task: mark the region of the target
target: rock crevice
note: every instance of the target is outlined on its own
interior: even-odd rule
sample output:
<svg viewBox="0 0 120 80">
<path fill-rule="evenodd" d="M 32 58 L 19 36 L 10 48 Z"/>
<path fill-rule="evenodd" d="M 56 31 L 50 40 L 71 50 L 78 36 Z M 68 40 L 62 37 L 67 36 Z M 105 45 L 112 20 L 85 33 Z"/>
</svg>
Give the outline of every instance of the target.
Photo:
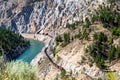
<svg viewBox="0 0 120 80">
<path fill-rule="evenodd" d="M 103 0 L 45 0 L 38 2 L 31 2 L 29 5 L 26 0 L 25 1 L 21 0 L 18 1 L 14 0 L 10 0 L 6 1 L 1 1 L 0 4 L 0 27 L 4 27 L 17 32 L 24 33 L 32 32 L 31 24 L 35 21 L 36 25 L 38 30 L 42 28 L 61 27 L 66 27 L 67 24 L 70 24 L 75 22 L 76 21 L 83 20 L 86 18 L 84 17 L 89 17 L 89 14 L 93 13 L 95 8 L 96 10 L 98 6 L 98 5 L 103 3 L 105 1 Z M 12 24 L 12 21 L 14 21 L 14 24 Z"/>
</svg>

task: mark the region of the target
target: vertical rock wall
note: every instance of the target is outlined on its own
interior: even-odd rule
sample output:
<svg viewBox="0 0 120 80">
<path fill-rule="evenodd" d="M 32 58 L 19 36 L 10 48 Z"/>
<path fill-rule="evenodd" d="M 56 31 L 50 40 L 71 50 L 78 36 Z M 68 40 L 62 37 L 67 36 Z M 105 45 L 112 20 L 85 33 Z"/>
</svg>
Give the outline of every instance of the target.
<svg viewBox="0 0 120 80">
<path fill-rule="evenodd" d="M 40 2 L 33 2 L 35 3 L 29 1 L 29 3 L 25 0 L 1 0 L 0 3 L 0 27 L 9 29 L 17 32 L 24 33 L 32 32 L 32 30 L 31 26 L 35 20 L 36 25 L 36 29 L 39 31 L 42 27 L 47 28 L 54 27 L 66 27 L 67 24 L 70 24 L 76 21 L 80 20 L 84 20 L 86 16 L 87 17 L 94 12 L 94 9 L 97 9 L 98 6 L 104 2 L 104 0 L 44 0 Z"/>
</svg>

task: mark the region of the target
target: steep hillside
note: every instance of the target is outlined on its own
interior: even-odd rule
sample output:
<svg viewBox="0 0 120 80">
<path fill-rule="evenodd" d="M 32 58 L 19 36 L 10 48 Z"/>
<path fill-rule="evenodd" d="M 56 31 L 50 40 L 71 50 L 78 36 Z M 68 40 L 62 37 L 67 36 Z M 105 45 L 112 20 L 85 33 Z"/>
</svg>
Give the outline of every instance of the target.
<svg viewBox="0 0 120 80">
<path fill-rule="evenodd" d="M 37 34 L 42 33 L 44 34 L 41 36 L 45 36 L 50 37 L 50 40 L 42 53 L 44 53 L 38 62 L 36 62 L 38 70 L 37 78 L 38 77 L 44 80 L 120 80 L 120 63 L 119 65 L 120 59 L 120 5 L 119 7 L 120 1 L 112 0 L 31 0 L 33 1 L 23 0 L 16 1 L 12 0 L 7 0 L 5 1 L 1 0 L 0 3 L 0 28 L 6 28 L 14 31 L 20 33 L 39 33 Z"/>
<path fill-rule="evenodd" d="M 14 33 L 14 32 L 8 30 L 2 29 L 0 29 L 0 57 L 3 56 L 5 60 L 12 60 L 13 59 L 22 53 L 27 49 L 25 48 L 28 48 L 30 44 L 29 45 L 29 41 L 25 40 L 22 36 L 19 35 Z"/>
<path fill-rule="evenodd" d="M 44 60 L 40 60 L 38 66 L 40 72 L 39 73 L 39 77 L 43 77 L 46 80 L 54 80 L 52 79 L 59 80 L 82 80 L 80 79 L 87 80 L 119 80 L 120 78 L 120 68 L 118 67 L 120 64 L 119 65 L 120 57 L 120 37 L 119 39 L 120 33 L 120 26 L 119 22 L 120 17 L 119 10 L 119 0 L 118 2 L 114 2 L 114 0 L 112 0 L 106 5 L 100 6 L 96 12 L 96 14 L 92 15 L 91 18 L 87 18 L 86 17 L 85 22 L 78 21 L 72 24 L 70 24 L 65 28 L 61 28 L 61 30 L 57 30 L 56 42 L 56 46 L 52 49 L 52 53 L 50 56 L 54 61 L 55 63 L 65 69 L 65 70 L 62 71 L 57 68 L 50 63 L 47 58 L 44 58 Z M 47 66 L 43 68 L 43 66 L 41 67 L 42 63 L 43 64 Z M 41 73 L 42 71 L 42 75 Z"/>
<path fill-rule="evenodd" d="M 13 0 L 3 0 L 1 1 L 0 2 L 0 25 L 1 27 L 5 27 L 11 30 L 18 32 L 35 32 L 33 31 L 32 30 L 32 24 L 35 22 L 37 30 L 39 33 L 39 29 L 44 28 L 48 28 L 51 32 L 52 28 L 62 27 L 66 27 L 66 25 L 73 23 L 76 21 L 83 20 L 86 18 L 84 17 L 89 17 L 88 13 L 89 14 L 93 14 L 95 8 L 96 10 L 98 6 L 104 2 L 105 4 L 105 1 L 103 0 L 69 0 L 38 0 L 34 2 L 26 0 L 17 0 L 19 1 Z"/>
</svg>

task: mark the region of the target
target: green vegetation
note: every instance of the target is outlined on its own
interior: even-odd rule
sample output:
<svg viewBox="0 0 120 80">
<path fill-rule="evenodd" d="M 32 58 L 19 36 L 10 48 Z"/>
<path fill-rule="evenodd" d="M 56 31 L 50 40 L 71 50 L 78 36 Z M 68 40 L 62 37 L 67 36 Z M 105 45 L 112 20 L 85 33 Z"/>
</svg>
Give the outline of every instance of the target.
<svg viewBox="0 0 120 80">
<path fill-rule="evenodd" d="M 90 24 L 91 26 L 91 21 L 87 18 L 86 17 L 85 24 L 84 26 L 83 24 L 83 28 L 89 28 Z"/>
<path fill-rule="evenodd" d="M 87 53 L 88 51 L 93 58 L 96 63 L 97 66 L 101 68 L 105 68 L 106 65 L 104 65 L 107 60 L 109 60 L 109 62 L 110 62 L 115 59 L 120 58 L 120 47 L 116 47 L 113 45 L 108 43 L 108 39 L 106 35 L 105 34 L 100 32 L 101 33 L 95 33 L 93 37 L 94 37 L 94 41 L 93 45 L 89 46 L 87 50 Z"/>
<path fill-rule="evenodd" d="M 0 29 L 0 56 L 5 55 L 3 54 L 8 54 L 10 52 L 14 50 L 18 47 L 24 47 L 28 46 L 29 42 L 25 40 L 22 36 L 18 35 L 11 31 L 3 29 Z"/>
<path fill-rule="evenodd" d="M 66 44 L 70 43 L 70 33 L 64 33 L 64 44 Z"/>
<path fill-rule="evenodd" d="M 63 41 L 61 36 L 59 35 L 55 38 L 56 42 L 56 45 L 60 45 L 58 44 Z"/>
<path fill-rule="evenodd" d="M 60 45 L 63 47 L 64 47 L 68 44 L 70 43 L 70 33 L 64 33 L 64 40 L 62 44 Z"/>
<path fill-rule="evenodd" d="M 44 0 L 30 0 L 33 2 L 39 2 Z"/>
<path fill-rule="evenodd" d="M 100 8 L 98 12 L 97 11 L 97 15 L 94 15 L 92 18 L 92 23 L 95 23 L 93 22 L 98 21 L 102 23 L 104 28 L 106 28 L 113 34 L 111 35 L 112 37 L 108 39 L 107 35 L 103 34 L 105 33 L 99 32 L 101 33 L 96 33 L 93 35 L 94 41 L 94 43 L 90 46 L 88 47 L 87 52 L 91 53 L 90 54 L 93 58 L 97 66 L 102 69 L 108 66 L 104 64 L 107 64 L 105 63 L 109 61 L 109 63 L 113 60 L 120 58 L 120 46 L 116 45 L 113 44 L 114 37 L 115 39 L 117 36 L 117 39 L 120 35 L 120 15 L 117 11 L 113 10 L 115 3 L 114 4 L 115 0 L 110 0 L 110 3 L 112 3 L 110 7 L 106 6 L 100 6 Z M 87 23 L 88 24 L 92 25 L 89 22 L 88 20 Z"/>
<path fill-rule="evenodd" d="M 0 65 L 4 65 L 1 67 L 0 68 L 0 80 L 36 80 L 36 75 L 35 77 L 36 73 L 36 69 L 34 67 L 30 66 L 30 64 L 20 61 L 14 61 L 4 64 L 0 64 Z"/>
<path fill-rule="evenodd" d="M 112 35 L 120 36 L 120 27 L 116 28 L 113 28 L 111 29 Z"/>
<path fill-rule="evenodd" d="M 61 77 L 64 78 L 66 74 L 66 72 L 67 71 L 63 70 L 61 72 Z"/>
<path fill-rule="evenodd" d="M 113 3 L 117 0 L 108 0 L 108 2 Z"/>
<path fill-rule="evenodd" d="M 59 43 L 62 43 L 61 46 L 64 47 L 68 44 L 69 44 L 71 40 L 70 33 L 64 33 L 63 38 L 59 35 L 57 36 L 55 40 L 56 40 L 56 45 L 59 45 Z"/>
<path fill-rule="evenodd" d="M 36 75 L 35 77 L 36 73 L 36 69 L 31 66 L 30 65 L 30 64 L 22 62 L 23 61 L 16 61 L 8 62 L 4 62 L 4 59 L 1 57 L 4 55 L 9 54 L 13 55 L 12 54 L 16 48 L 20 47 L 21 48 L 27 47 L 29 44 L 29 42 L 23 38 L 23 37 L 19 35 L 14 33 L 14 32 L 8 30 L 2 29 L 0 29 L 0 80 L 36 80 Z"/>
<path fill-rule="evenodd" d="M 58 44 L 63 41 L 61 36 L 59 35 L 55 38 L 56 42 L 56 45 L 60 45 Z"/>
<path fill-rule="evenodd" d="M 59 43 L 62 43 L 61 46 L 64 47 L 74 40 L 74 39 L 78 38 L 76 39 L 82 39 L 89 40 L 89 35 L 90 31 L 89 27 L 91 24 L 90 20 L 87 18 L 86 17 L 86 21 L 84 25 L 83 26 L 82 30 L 81 32 L 79 28 L 78 33 L 73 36 L 72 37 L 70 33 L 64 33 L 63 36 L 63 40 L 62 38 L 59 34 L 56 38 L 56 45 L 59 45 Z M 67 28 L 72 29 L 70 30 L 74 30 L 76 27 L 77 26 L 81 24 L 81 21 L 76 21 L 76 22 L 67 26 Z"/>
<path fill-rule="evenodd" d="M 89 40 L 89 33 L 90 33 L 88 28 L 83 28 L 81 33 L 79 29 L 79 31 L 77 35 L 76 33 L 74 37 L 75 38 L 83 40 L 84 39 L 85 40 Z"/>
<path fill-rule="evenodd" d="M 114 74 L 111 72 L 107 72 L 107 74 L 109 78 L 109 80 L 115 80 Z"/>
<path fill-rule="evenodd" d="M 75 29 L 75 25 L 76 27 L 75 23 L 71 24 L 68 24 L 66 27 L 70 29 Z"/>
<path fill-rule="evenodd" d="M 69 24 L 65 27 L 71 29 L 72 30 L 76 29 L 76 27 L 80 25 L 82 22 L 81 21 L 77 21 L 72 24 Z"/>
<path fill-rule="evenodd" d="M 91 18 L 92 23 L 96 21 L 99 21 L 99 16 L 93 15 L 92 20 Z"/>
<path fill-rule="evenodd" d="M 91 53 L 90 54 L 93 58 L 96 63 L 97 66 L 101 68 L 106 67 L 104 65 L 104 61 L 106 58 L 107 53 L 106 55 L 106 49 L 108 45 L 106 43 L 107 39 L 106 35 L 105 35 L 102 33 L 95 33 L 94 35 L 94 39 L 95 41 L 93 45 L 89 46 L 87 52 Z"/>
<path fill-rule="evenodd" d="M 103 5 L 105 6 L 100 6 L 99 11 L 98 10 L 97 15 L 93 15 L 92 20 L 92 22 L 97 21 L 101 21 L 104 25 L 105 28 L 109 29 L 112 33 L 112 35 L 119 36 L 120 36 L 120 14 L 115 10 L 114 9 L 114 5 L 116 4 L 111 4 L 114 3 L 115 3 L 116 0 L 110 0 L 108 1 L 112 3 L 110 4 L 112 5 L 108 6 Z"/>
<path fill-rule="evenodd" d="M 81 39 L 82 35 L 79 29 L 78 34 L 77 34 L 73 37 L 80 39 Z"/>
<path fill-rule="evenodd" d="M 102 26 L 105 28 L 109 31 L 110 31 L 112 35 L 111 34 L 109 38 L 108 35 L 102 32 L 98 32 L 93 35 L 94 41 L 95 42 L 91 45 L 87 47 L 89 48 L 86 50 L 93 58 L 97 66 L 102 69 L 102 68 L 106 68 L 108 65 L 105 64 L 112 62 L 110 61 L 120 58 L 120 46 L 118 45 L 113 44 L 113 40 L 117 39 L 118 37 L 119 39 L 120 33 L 120 14 L 114 9 L 115 1 L 117 0 L 110 0 L 108 1 L 112 4 L 109 6 L 105 6 L 107 5 L 101 6 L 100 5 L 98 12 L 97 10 L 96 15 L 93 15 L 91 19 L 91 20 L 88 18 L 86 18 L 85 23 L 82 24 L 83 28 L 79 28 L 79 29 L 78 33 L 73 36 L 72 35 L 72 40 L 71 39 L 71 35 L 70 33 L 68 34 L 65 33 L 63 36 L 64 39 L 62 39 L 63 41 L 61 45 L 62 46 L 64 47 L 65 46 L 70 43 L 73 40 L 77 38 L 77 39 L 84 40 L 89 40 L 89 36 L 90 32 L 94 29 L 90 27 L 93 23 L 97 21 L 98 22 L 99 22 L 104 25 Z M 67 28 L 71 29 L 69 30 L 74 30 L 78 28 L 76 27 L 82 23 L 79 21 L 72 24 L 68 25 L 67 24 Z M 58 42 L 60 42 L 59 40 L 55 40 Z M 58 39 L 60 37 L 59 35 Z M 61 38 L 59 39 L 61 40 Z"/>
<path fill-rule="evenodd" d="M 62 38 L 59 34 L 56 38 L 57 43 L 58 42 L 62 42 Z"/>
<path fill-rule="evenodd" d="M 66 73 L 65 69 L 64 71 L 63 69 L 60 74 L 62 80 L 76 80 L 75 77 L 72 77 L 73 73 L 72 75 L 72 70 L 70 73 Z"/>
</svg>

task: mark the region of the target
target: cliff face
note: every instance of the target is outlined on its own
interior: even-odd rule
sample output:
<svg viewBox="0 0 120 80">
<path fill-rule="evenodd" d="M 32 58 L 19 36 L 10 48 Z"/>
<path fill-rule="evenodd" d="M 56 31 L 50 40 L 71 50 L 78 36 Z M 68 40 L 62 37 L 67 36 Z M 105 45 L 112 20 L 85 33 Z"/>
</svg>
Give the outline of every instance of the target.
<svg viewBox="0 0 120 80">
<path fill-rule="evenodd" d="M 88 14 L 92 14 L 94 11 L 98 6 L 98 5 L 103 3 L 105 1 L 103 0 L 43 0 L 39 2 L 31 2 L 31 3 L 26 0 L 0 0 L 0 27 L 4 27 L 17 32 L 25 32 L 25 33 L 29 32 L 33 32 L 31 26 L 35 21 L 36 26 L 36 30 L 39 31 L 39 29 L 44 28 L 49 28 L 49 30 L 52 26 L 53 28 L 57 27 L 66 27 L 67 24 L 70 24 L 76 21 L 80 20 L 84 20 L 85 17 L 89 17 Z"/>
</svg>

